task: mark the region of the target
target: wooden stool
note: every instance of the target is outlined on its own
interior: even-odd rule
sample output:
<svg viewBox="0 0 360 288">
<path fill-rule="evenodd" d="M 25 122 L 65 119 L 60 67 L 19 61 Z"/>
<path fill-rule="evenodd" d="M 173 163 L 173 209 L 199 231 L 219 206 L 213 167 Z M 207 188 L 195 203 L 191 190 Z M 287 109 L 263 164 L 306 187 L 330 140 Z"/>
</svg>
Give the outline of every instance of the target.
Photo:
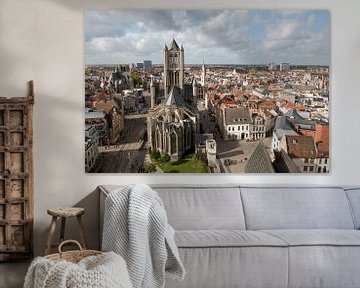
<svg viewBox="0 0 360 288">
<path fill-rule="evenodd" d="M 84 208 L 72 207 L 74 208 L 51 208 L 47 210 L 47 213 L 52 216 L 51 224 L 46 247 L 45 254 L 46 255 L 50 254 L 52 247 L 56 247 L 62 242 L 64 241 L 65 226 L 66 222 L 66 218 L 73 217 L 77 217 L 78 222 L 80 229 L 80 233 L 81 243 L 84 249 L 87 247 L 85 235 L 84 227 L 81 216 L 85 213 Z M 56 226 L 58 217 L 62 218 L 61 219 L 60 243 L 51 243 L 53 238 Z"/>
</svg>

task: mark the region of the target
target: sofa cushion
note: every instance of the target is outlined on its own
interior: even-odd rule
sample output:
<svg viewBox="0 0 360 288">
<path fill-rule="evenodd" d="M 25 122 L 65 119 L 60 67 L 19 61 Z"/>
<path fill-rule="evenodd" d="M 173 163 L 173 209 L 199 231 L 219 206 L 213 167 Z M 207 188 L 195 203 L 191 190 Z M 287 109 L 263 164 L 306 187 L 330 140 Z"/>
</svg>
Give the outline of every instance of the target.
<svg viewBox="0 0 360 288">
<path fill-rule="evenodd" d="M 274 188 L 264 188 L 241 188 L 241 196 L 243 203 L 247 229 L 252 230 L 283 229 L 354 229 L 354 224 L 348 199 L 345 192 L 342 188 L 288 188 L 284 187 Z"/>
<path fill-rule="evenodd" d="M 331 288 L 348 287 L 354 288 L 359 287 L 360 279 L 360 267 L 359 263 L 360 255 L 360 231 L 356 230 L 341 229 L 335 230 L 317 229 L 319 230 L 272 230 L 262 231 L 285 241 L 290 245 L 289 250 L 289 288 L 315 287 L 324 288 Z"/>
<path fill-rule="evenodd" d="M 289 250 L 289 288 L 302 288 L 306 287 L 327 288 L 337 288 L 341 287 L 352 288 L 359 288 L 360 282 L 360 250 L 358 246 L 292 246 L 288 248 Z"/>
<path fill-rule="evenodd" d="M 287 288 L 288 280 L 288 247 L 210 247 L 208 248 L 179 248 L 179 254 L 186 271 L 186 275 L 184 281 L 179 281 L 173 280 L 170 276 L 166 280 L 166 288 L 226 288 L 230 287 L 235 288 L 245 287 L 252 288 Z"/>
<path fill-rule="evenodd" d="M 209 230 L 214 229 L 225 230 L 229 229 L 240 230 L 245 230 L 245 223 L 240 194 L 240 188 L 237 186 L 233 187 L 213 186 L 210 187 L 202 185 L 150 185 L 156 191 L 157 191 L 163 202 L 167 215 L 169 223 L 177 230 L 194 230 L 198 229 Z M 100 189 L 106 193 L 109 193 L 122 187 L 121 185 L 103 185 Z"/>
<path fill-rule="evenodd" d="M 270 246 L 276 246 L 287 247 L 288 245 L 286 242 L 278 238 L 263 232 L 257 231 L 231 230 L 183 230 L 181 231 L 176 231 L 175 238 L 176 244 L 180 247 L 230 247 L 228 246 L 235 247 Z"/>
<path fill-rule="evenodd" d="M 262 230 L 262 232 L 266 233 L 284 241 L 290 246 L 320 246 L 324 245 L 339 246 L 360 246 L 360 231 L 356 230 L 340 229 L 301 229 L 299 230 Z"/>
<path fill-rule="evenodd" d="M 231 229 L 238 230 L 245 230 L 245 222 L 243 213 L 239 187 L 159 187 L 153 186 L 154 190 L 156 190 L 163 201 L 168 218 L 169 223 L 177 230 L 216 230 L 214 229 L 225 230 Z"/>
</svg>

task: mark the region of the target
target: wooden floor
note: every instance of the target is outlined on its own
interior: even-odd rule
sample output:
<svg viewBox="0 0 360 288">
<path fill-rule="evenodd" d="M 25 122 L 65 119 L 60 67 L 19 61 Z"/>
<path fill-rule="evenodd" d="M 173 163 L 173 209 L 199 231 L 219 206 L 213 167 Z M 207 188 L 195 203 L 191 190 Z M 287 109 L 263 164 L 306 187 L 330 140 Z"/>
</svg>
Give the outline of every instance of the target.
<svg viewBox="0 0 360 288">
<path fill-rule="evenodd" d="M 0 287 L 13 288 L 22 288 L 23 286 L 24 280 L 27 270 L 27 269 L 30 264 L 29 260 L 28 262 L 24 262 L 4 263 L 0 263 Z"/>
</svg>

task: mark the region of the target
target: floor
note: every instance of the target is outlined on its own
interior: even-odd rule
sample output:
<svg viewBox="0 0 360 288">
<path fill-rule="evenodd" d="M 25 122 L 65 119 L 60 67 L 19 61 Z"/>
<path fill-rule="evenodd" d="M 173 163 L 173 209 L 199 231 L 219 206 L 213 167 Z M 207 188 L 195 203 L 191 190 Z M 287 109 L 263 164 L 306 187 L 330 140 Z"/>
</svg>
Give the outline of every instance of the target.
<svg viewBox="0 0 360 288">
<path fill-rule="evenodd" d="M 19 288 L 23 287 L 23 284 L 27 269 L 31 262 L 27 261 L 26 262 L 4 263 L 0 263 L 0 287 L 13 288 Z"/>
</svg>

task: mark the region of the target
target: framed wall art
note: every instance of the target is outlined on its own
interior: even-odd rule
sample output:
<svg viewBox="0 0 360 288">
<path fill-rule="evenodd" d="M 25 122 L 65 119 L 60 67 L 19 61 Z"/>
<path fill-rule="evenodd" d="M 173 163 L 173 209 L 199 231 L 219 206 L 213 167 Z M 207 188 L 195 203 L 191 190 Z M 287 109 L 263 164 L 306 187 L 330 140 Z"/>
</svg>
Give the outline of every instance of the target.
<svg viewBox="0 0 360 288">
<path fill-rule="evenodd" d="M 85 12 L 85 170 L 91 173 L 328 173 L 330 169 L 329 136 L 329 74 L 330 52 L 330 16 L 328 10 L 126 10 L 98 11 L 93 10 Z"/>
</svg>

